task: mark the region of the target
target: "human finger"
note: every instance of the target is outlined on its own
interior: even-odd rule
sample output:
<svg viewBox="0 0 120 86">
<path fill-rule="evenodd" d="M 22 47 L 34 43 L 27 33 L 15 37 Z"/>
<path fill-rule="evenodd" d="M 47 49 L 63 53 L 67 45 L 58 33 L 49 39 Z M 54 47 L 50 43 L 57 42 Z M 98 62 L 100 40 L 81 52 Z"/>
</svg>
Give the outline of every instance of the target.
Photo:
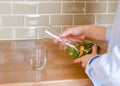
<svg viewBox="0 0 120 86">
<path fill-rule="evenodd" d="M 92 52 L 93 54 L 97 54 L 97 45 L 95 43 L 92 48 Z"/>
<path fill-rule="evenodd" d="M 57 39 L 54 39 L 54 43 L 56 43 L 56 44 L 61 42 Z"/>
<path fill-rule="evenodd" d="M 67 46 L 63 43 L 59 43 L 59 46 L 60 50 L 66 50 L 67 48 Z"/>
<path fill-rule="evenodd" d="M 79 38 L 81 40 L 85 40 L 85 35 L 80 35 Z"/>
<path fill-rule="evenodd" d="M 86 68 L 86 64 L 84 63 L 83 63 L 80 65 L 84 68 Z"/>
<path fill-rule="evenodd" d="M 82 58 L 78 58 L 74 60 L 74 63 L 78 63 L 82 62 Z"/>
</svg>

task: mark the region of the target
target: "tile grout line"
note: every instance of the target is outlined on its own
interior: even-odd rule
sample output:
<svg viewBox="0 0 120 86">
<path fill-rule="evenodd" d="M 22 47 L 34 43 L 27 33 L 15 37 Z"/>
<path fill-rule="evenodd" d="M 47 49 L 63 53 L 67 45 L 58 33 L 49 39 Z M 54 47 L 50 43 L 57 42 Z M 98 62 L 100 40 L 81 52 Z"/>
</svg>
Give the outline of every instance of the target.
<svg viewBox="0 0 120 86">
<path fill-rule="evenodd" d="M 8 28 L 19 28 L 17 29 L 22 28 L 26 28 L 26 29 L 31 27 L 29 26 L 10 26 L 2 27 L 1 25 L 0 29 L 1 29 L 5 28 L 3 29 Z M 64 26 L 62 27 L 71 26 L 73 25 L 54 25 L 55 27 L 59 27 Z M 35 26 L 39 28 L 40 27 L 48 27 L 45 25 L 41 26 Z M 99 24 L 102 25 L 106 25 L 104 24 Z M 106 24 L 109 25 L 113 25 L 111 24 Z M 76 24 L 75 26 L 77 26 Z"/>
<path fill-rule="evenodd" d="M 74 16 L 75 16 L 73 12 L 72 19 L 72 26 L 74 26 L 75 19 Z"/>
<path fill-rule="evenodd" d="M 39 7 L 37 3 L 36 4 L 36 14 L 39 14 Z"/>
<path fill-rule="evenodd" d="M 109 10 L 108 6 L 109 2 L 107 1 L 106 11 L 106 15 L 108 12 L 108 8 Z"/>
<path fill-rule="evenodd" d="M 13 28 L 12 31 L 13 35 L 12 33 L 12 39 L 15 39 L 16 37 L 15 28 Z"/>
<path fill-rule="evenodd" d="M 24 3 L 22 4 L 27 3 L 34 3 L 32 2 L 37 3 L 48 3 L 48 1 L 27 1 L 23 0 L 25 1 L 14 1 L 14 3 L 22 3 L 20 4 Z M 79 3 L 90 2 L 91 3 L 98 2 L 102 2 L 100 3 L 107 2 L 105 1 L 78 1 L 72 0 L 74 1 L 63 1 L 62 2 L 63 2 L 66 3 L 74 3 L 72 2 Z M 0 1 L 0 3 L 11 3 L 11 1 Z M 49 0 L 49 2 L 56 3 L 62 3 L 59 1 L 53 1 Z M 117 1 L 107 1 L 108 2 L 119 2 Z"/>
<path fill-rule="evenodd" d="M 51 27 L 51 14 L 49 14 L 49 24 Z"/>
<path fill-rule="evenodd" d="M 63 8 L 62 10 L 63 6 L 63 2 L 61 2 L 61 13 L 59 14 L 63 14 L 62 11 L 63 13 Z"/>
<path fill-rule="evenodd" d="M 97 14 L 95 14 L 95 25 L 97 25 Z"/>
<path fill-rule="evenodd" d="M 26 21 L 27 23 L 26 17 L 25 15 L 24 18 L 24 27 L 27 26 Z"/>
<path fill-rule="evenodd" d="M 13 2 L 11 1 L 10 5 L 11 3 L 11 16 L 13 13 Z"/>
</svg>

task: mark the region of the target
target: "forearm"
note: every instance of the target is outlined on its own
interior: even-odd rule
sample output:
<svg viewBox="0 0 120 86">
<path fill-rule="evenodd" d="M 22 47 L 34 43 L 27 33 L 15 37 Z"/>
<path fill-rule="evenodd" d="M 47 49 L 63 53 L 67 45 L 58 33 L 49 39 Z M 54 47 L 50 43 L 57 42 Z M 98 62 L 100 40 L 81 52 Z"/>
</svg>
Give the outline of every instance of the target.
<svg viewBox="0 0 120 86">
<path fill-rule="evenodd" d="M 82 28 L 86 28 L 84 29 L 85 37 L 87 37 L 92 38 L 97 40 L 106 41 L 106 28 L 105 27 L 93 26 L 85 26 Z"/>
</svg>

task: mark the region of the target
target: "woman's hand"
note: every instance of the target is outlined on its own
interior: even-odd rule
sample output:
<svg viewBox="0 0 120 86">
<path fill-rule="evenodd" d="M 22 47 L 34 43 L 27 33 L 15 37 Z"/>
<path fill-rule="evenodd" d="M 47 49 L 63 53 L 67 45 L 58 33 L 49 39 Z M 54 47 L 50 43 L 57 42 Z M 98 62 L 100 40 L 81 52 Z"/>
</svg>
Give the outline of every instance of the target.
<svg viewBox="0 0 120 86">
<path fill-rule="evenodd" d="M 74 63 L 81 63 L 81 64 L 83 68 L 87 68 L 86 67 L 89 61 L 93 56 L 97 55 L 97 46 L 95 45 L 93 45 L 92 49 L 92 53 L 90 54 L 88 54 L 80 58 L 74 60 Z"/>
<path fill-rule="evenodd" d="M 85 29 L 83 27 L 85 26 L 80 26 L 78 27 L 74 27 L 68 28 L 59 36 L 63 39 L 68 41 L 66 42 L 73 42 L 83 40 L 85 39 L 85 34 L 83 29 Z M 67 46 L 63 43 L 65 42 L 60 42 L 57 38 L 56 40 L 55 38 L 54 43 L 59 43 L 60 45 L 60 49 L 64 49 L 65 51 L 66 47 Z"/>
<path fill-rule="evenodd" d="M 86 26 L 78 26 L 80 27 L 75 27 L 67 28 L 60 36 L 61 38 L 65 38 L 69 41 L 73 41 L 84 40 L 85 38 L 84 28 L 85 29 L 84 27 Z"/>
<path fill-rule="evenodd" d="M 81 26 L 68 28 L 63 32 L 62 33 L 60 36 L 62 38 L 68 41 L 69 42 L 81 41 L 82 39 L 82 41 L 86 39 L 87 37 L 90 38 L 97 40 L 106 41 L 106 28 L 104 27 L 95 26 L 89 25 L 85 25 Z M 63 41 L 63 43 L 61 42 L 57 39 L 55 39 L 54 42 L 56 43 L 60 43 L 60 49 L 66 49 L 66 45 L 65 45 Z"/>
<path fill-rule="evenodd" d="M 65 38 L 70 41 L 76 41 L 81 40 L 85 40 L 86 37 L 91 38 L 96 40 L 105 41 L 106 41 L 106 28 L 104 27 L 89 25 L 85 25 L 81 26 L 68 28 L 60 35 L 61 38 Z"/>
</svg>

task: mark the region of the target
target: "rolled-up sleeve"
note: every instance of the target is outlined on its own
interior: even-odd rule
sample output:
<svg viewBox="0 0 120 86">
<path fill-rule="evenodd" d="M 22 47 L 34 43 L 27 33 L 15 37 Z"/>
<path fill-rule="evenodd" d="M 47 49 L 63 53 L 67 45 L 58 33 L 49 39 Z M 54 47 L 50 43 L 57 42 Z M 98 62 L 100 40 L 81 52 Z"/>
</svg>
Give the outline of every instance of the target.
<svg viewBox="0 0 120 86">
<path fill-rule="evenodd" d="M 87 65 L 86 70 L 86 72 L 89 77 L 92 81 L 94 85 L 95 86 L 120 86 L 120 76 L 119 78 L 120 72 L 120 45 L 119 45 L 115 47 L 112 52 L 107 53 L 100 56 L 96 56 L 91 59 Z"/>
</svg>

